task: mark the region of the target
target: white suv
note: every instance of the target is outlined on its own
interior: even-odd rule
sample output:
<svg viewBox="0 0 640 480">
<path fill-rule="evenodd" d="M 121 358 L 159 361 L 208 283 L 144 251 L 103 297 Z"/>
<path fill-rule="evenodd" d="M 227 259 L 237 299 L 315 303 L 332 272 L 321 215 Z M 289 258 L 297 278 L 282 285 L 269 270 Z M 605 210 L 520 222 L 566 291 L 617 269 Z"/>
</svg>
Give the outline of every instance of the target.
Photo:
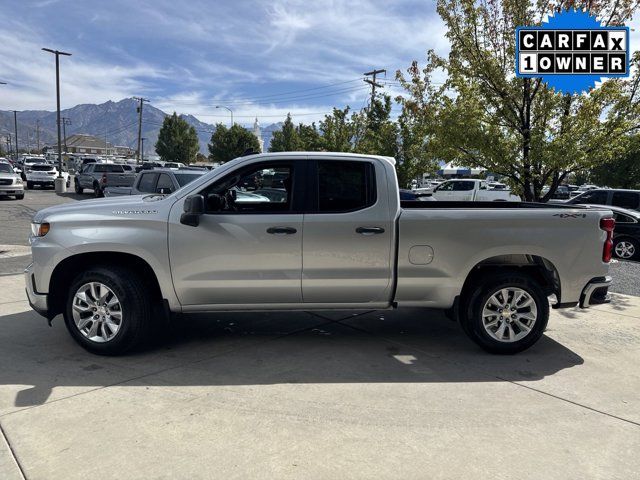
<svg viewBox="0 0 640 480">
<path fill-rule="evenodd" d="M 36 164 L 31 166 L 28 172 L 26 172 L 26 188 L 31 189 L 37 185 L 44 187 L 48 186 L 53 187 L 55 179 L 58 177 L 58 171 L 56 166 L 42 163 L 40 164 Z M 61 175 L 65 180 L 67 188 L 70 184 L 69 173 L 63 171 Z"/>
</svg>

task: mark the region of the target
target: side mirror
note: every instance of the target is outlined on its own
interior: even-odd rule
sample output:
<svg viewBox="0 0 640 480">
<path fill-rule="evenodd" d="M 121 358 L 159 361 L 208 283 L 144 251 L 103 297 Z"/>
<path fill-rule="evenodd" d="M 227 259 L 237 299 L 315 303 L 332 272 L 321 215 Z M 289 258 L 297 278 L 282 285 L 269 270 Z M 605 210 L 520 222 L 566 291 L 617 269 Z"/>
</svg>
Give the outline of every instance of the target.
<svg viewBox="0 0 640 480">
<path fill-rule="evenodd" d="M 199 218 L 204 212 L 204 199 L 203 195 L 191 195 L 186 198 L 183 207 L 183 212 L 179 221 L 183 224 L 195 227 L 199 226 Z"/>
</svg>

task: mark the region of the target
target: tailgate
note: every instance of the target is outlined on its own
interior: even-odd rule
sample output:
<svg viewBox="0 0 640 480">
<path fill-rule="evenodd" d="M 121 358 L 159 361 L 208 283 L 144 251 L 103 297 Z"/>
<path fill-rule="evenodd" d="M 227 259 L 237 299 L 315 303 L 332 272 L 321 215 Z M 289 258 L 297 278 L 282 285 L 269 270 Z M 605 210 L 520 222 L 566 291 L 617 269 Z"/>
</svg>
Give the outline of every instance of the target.
<svg viewBox="0 0 640 480">
<path fill-rule="evenodd" d="M 126 173 L 107 173 L 107 185 L 110 187 L 131 187 L 133 184 L 135 179 L 135 175 L 133 175 Z"/>
</svg>

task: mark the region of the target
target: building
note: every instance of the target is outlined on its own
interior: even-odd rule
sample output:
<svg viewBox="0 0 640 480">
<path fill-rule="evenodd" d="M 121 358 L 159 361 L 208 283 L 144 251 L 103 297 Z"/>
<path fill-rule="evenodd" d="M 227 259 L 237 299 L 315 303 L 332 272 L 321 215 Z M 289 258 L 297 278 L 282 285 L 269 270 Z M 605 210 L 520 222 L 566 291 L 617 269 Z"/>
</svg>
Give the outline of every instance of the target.
<svg viewBox="0 0 640 480">
<path fill-rule="evenodd" d="M 126 146 L 115 146 L 108 142 L 103 138 L 98 137 L 86 134 L 74 134 L 64 140 L 62 151 L 71 154 L 117 155 L 124 156 L 130 156 L 134 154 L 134 150 Z M 57 152 L 57 144 L 49 148 Z"/>
<path fill-rule="evenodd" d="M 254 136 L 258 139 L 260 152 L 264 152 L 264 141 L 261 134 L 261 129 L 257 118 L 256 116 L 255 121 L 253 127 L 253 132 Z"/>
</svg>

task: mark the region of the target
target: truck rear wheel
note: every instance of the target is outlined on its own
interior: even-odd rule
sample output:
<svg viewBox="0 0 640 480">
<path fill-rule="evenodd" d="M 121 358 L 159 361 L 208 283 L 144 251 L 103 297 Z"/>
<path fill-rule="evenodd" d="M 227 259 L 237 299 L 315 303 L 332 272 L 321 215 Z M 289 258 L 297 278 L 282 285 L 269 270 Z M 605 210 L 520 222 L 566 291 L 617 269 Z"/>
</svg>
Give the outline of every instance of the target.
<svg viewBox="0 0 640 480">
<path fill-rule="evenodd" d="M 78 194 L 82 194 L 84 190 L 80 185 L 78 180 L 76 178 L 74 181 L 74 185 L 75 193 Z"/>
<path fill-rule="evenodd" d="M 529 348 L 538 341 L 543 334 L 547 325 L 549 316 L 549 303 L 544 291 L 533 278 L 526 274 L 518 272 L 510 272 L 489 277 L 479 278 L 460 317 L 463 329 L 472 340 L 488 352 L 499 354 L 514 354 Z"/>
<path fill-rule="evenodd" d="M 119 355 L 141 344 L 148 329 L 152 316 L 152 305 L 144 281 L 128 268 L 116 266 L 94 268 L 78 275 L 70 285 L 64 316 L 66 325 L 73 338 L 84 348 L 93 353 L 103 355 Z"/>
</svg>

